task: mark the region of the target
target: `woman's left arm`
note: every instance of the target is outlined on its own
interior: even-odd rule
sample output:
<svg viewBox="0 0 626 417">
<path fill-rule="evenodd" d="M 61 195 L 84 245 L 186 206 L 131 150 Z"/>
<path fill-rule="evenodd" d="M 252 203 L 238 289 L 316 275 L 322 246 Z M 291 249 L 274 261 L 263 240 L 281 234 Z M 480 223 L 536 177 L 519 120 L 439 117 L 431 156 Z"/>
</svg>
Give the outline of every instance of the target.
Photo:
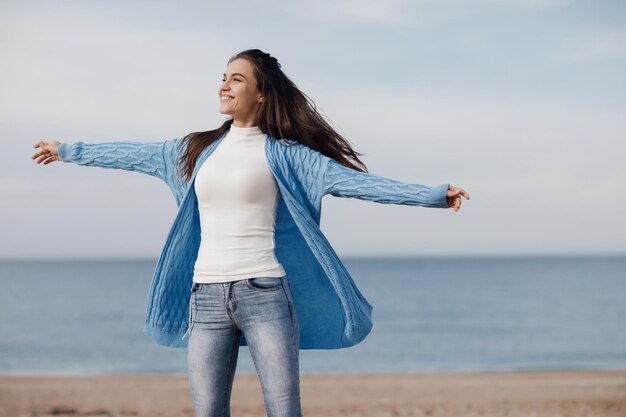
<svg viewBox="0 0 626 417">
<path fill-rule="evenodd" d="M 331 158 L 324 157 L 327 161 L 323 176 L 324 195 L 329 194 L 337 197 L 350 198 L 356 198 L 381 203 L 392 204 L 415 205 L 433 208 L 456 208 L 448 198 L 448 191 L 456 188 L 447 183 L 431 187 L 419 184 L 403 182 L 346 167 Z"/>
</svg>

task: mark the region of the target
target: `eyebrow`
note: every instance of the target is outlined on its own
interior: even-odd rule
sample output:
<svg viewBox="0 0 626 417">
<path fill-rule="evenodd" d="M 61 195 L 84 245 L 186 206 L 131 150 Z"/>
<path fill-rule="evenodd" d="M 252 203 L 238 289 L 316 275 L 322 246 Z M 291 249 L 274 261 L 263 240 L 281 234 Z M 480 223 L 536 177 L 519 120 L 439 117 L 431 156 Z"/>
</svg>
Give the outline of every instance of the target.
<svg viewBox="0 0 626 417">
<path fill-rule="evenodd" d="M 244 78 L 245 80 L 246 78 L 243 74 L 239 73 L 233 73 L 232 76 L 234 76 L 238 75 Z M 225 77 L 226 75 L 224 72 L 223 76 Z"/>
</svg>

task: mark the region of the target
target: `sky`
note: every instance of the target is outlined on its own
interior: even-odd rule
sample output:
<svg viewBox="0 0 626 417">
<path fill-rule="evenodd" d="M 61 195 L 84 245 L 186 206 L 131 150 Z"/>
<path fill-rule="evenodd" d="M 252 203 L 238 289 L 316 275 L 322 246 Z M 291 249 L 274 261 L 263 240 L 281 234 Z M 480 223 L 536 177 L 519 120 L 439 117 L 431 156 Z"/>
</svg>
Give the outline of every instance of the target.
<svg viewBox="0 0 626 417">
<path fill-rule="evenodd" d="M 615 1 L 513 0 L 352 1 L 322 0 L 311 2 L 270 0 L 265 2 L 159 1 L 1 1 L 0 8 L 0 134 L 4 151 L 0 153 L 0 258 L 157 258 L 176 215 L 176 204 L 167 186 L 156 178 L 133 172 L 81 166 L 69 163 L 36 164 L 31 158 L 38 140 L 58 140 L 62 142 L 158 141 L 216 128 L 228 117 L 219 113 L 217 90 L 230 57 L 241 50 L 258 47 L 276 57 L 287 75 L 306 93 L 336 130 L 349 140 L 371 173 L 406 182 L 432 186 L 449 183 L 470 193 L 459 211 L 370 202 L 327 195 L 323 198 L 321 228 L 340 256 L 493 256 L 626 254 L 626 31 L 626 2 Z"/>
</svg>

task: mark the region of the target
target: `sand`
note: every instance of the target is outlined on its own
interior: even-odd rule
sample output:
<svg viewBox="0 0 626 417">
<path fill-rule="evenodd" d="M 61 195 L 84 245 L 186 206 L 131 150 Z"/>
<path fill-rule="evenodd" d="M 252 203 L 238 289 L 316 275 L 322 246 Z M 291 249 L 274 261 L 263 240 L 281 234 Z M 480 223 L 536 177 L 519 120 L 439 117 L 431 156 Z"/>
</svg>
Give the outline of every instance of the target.
<svg viewBox="0 0 626 417">
<path fill-rule="evenodd" d="M 573 417 L 626 416 L 626 371 L 555 371 L 385 374 L 301 374 L 301 392 L 304 417 L 365 416 L 446 416 Z M 186 374 L 163 375 L 139 374 L 135 375 L 96 376 L 20 376 L 0 375 L 0 417 L 71 416 L 156 416 L 175 417 L 194 416 L 193 404 Z M 235 377 L 231 407 L 233 417 L 266 416 L 257 374 L 237 373 Z"/>
</svg>

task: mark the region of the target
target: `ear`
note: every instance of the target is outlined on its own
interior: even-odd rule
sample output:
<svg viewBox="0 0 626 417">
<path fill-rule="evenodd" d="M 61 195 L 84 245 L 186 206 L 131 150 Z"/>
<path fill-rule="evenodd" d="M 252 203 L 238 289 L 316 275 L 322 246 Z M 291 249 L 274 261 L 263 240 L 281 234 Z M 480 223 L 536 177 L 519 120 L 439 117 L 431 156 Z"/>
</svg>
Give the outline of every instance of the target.
<svg viewBox="0 0 626 417">
<path fill-rule="evenodd" d="M 263 96 L 259 96 L 258 101 L 259 103 L 260 101 L 260 103 L 264 101 L 264 97 Z"/>
</svg>

